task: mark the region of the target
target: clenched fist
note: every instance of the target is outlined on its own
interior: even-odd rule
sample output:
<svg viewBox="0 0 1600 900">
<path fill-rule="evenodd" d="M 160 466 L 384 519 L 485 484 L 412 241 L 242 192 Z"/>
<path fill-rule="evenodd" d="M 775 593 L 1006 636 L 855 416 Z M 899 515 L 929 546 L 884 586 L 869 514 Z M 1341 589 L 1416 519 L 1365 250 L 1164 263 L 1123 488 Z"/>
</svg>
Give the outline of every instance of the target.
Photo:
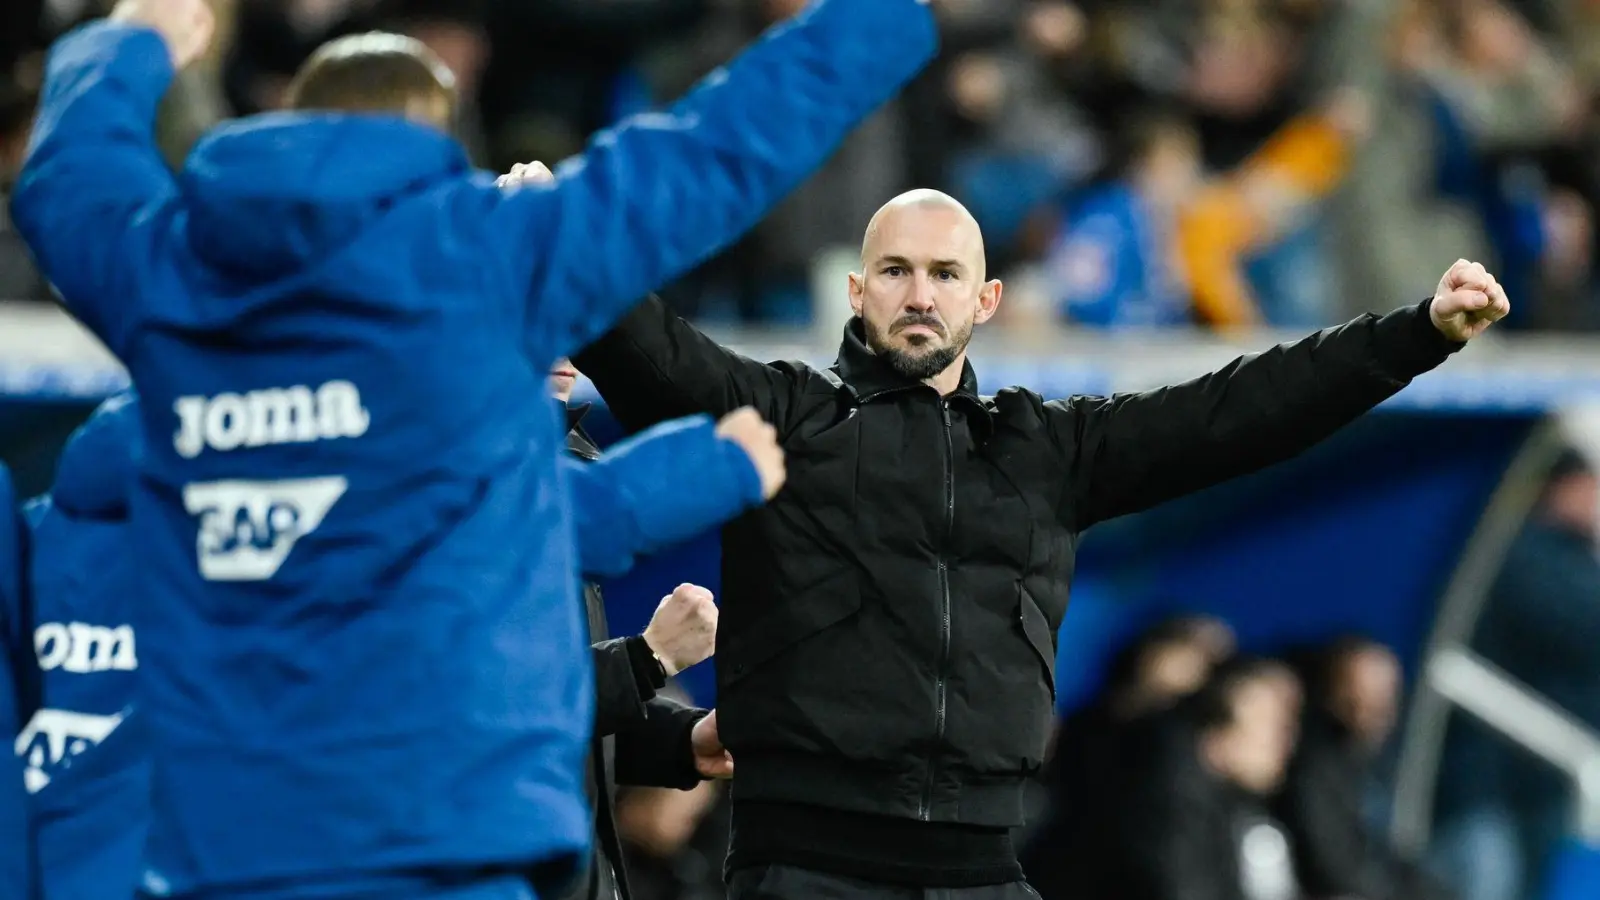
<svg viewBox="0 0 1600 900">
<path fill-rule="evenodd" d="M 745 407 L 731 413 L 721 419 L 716 428 L 716 435 L 739 445 L 749 457 L 759 474 L 765 499 L 769 500 L 778 493 L 786 479 L 785 454 L 778 442 L 775 428 L 764 420 L 753 408 Z"/>
<path fill-rule="evenodd" d="M 498 178 L 496 184 L 502 189 L 518 187 L 524 185 L 535 185 L 549 182 L 553 180 L 553 174 L 547 166 L 539 161 L 526 164 L 515 164 L 510 172 Z"/>
<path fill-rule="evenodd" d="M 1454 341 L 1465 342 L 1480 335 L 1493 323 L 1510 313 L 1510 303 L 1502 286 L 1481 264 L 1460 259 L 1446 272 L 1439 283 L 1430 308 L 1432 321 L 1442 334 Z"/>
<path fill-rule="evenodd" d="M 183 69 L 204 55 L 209 46 L 215 32 L 215 16 L 207 0 L 119 0 L 109 16 L 113 20 L 151 28 L 158 32 L 166 42 L 175 68 Z"/>
<path fill-rule="evenodd" d="M 700 662 L 713 655 L 719 613 L 709 590 L 695 585 L 683 584 L 662 600 L 642 636 L 670 677 Z"/>
<path fill-rule="evenodd" d="M 691 731 L 691 745 L 697 772 L 704 778 L 715 779 L 727 779 L 734 776 L 734 761 L 731 755 L 721 743 L 716 718 L 716 711 L 712 710 L 709 714 L 694 725 Z"/>
</svg>

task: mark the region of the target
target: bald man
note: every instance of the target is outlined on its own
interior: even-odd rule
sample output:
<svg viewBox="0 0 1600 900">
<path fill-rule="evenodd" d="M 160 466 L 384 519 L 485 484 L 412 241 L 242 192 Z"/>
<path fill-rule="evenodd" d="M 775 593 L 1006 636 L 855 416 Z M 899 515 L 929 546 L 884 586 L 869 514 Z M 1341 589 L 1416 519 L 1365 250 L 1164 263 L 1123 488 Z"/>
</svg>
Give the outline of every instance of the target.
<svg viewBox="0 0 1600 900">
<path fill-rule="evenodd" d="M 955 896 L 968 900 L 1031 897 L 1008 835 L 1021 820 L 1024 782 L 1040 769 L 1052 719 L 1056 632 L 1066 608 L 1078 536 L 1097 522 L 1142 509 L 1290 457 L 1328 436 L 1439 363 L 1509 309 L 1504 292 L 1481 266 L 1461 261 L 1444 276 L 1433 299 L 1382 317 L 1369 316 L 1232 364 L 1196 381 L 1140 394 L 1052 400 L 1018 387 L 983 396 L 966 352 L 974 329 L 993 318 L 1003 285 L 987 276 L 982 236 L 968 212 L 944 194 L 922 190 L 895 199 L 873 218 L 862 245 L 862 272 L 849 276 L 850 321 L 835 365 L 822 371 L 797 362 L 758 363 L 719 346 L 651 300 L 576 360 L 630 429 L 677 416 L 754 406 L 777 427 L 789 461 L 789 481 L 773 503 L 724 531 L 722 605 L 717 646 L 720 734 L 736 763 L 729 896 L 747 898 Z"/>
</svg>

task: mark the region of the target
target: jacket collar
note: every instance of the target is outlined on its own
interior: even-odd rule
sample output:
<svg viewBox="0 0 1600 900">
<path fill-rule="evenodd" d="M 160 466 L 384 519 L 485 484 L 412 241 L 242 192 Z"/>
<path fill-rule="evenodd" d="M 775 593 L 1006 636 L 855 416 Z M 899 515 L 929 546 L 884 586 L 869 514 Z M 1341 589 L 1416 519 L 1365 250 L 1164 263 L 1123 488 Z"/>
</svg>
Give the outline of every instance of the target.
<svg viewBox="0 0 1600 900">
<path fill-rule="evenodd" d="M 869 350 L 865 342 L 864 325 L 860 317 L 853 317 L 846 326 L 835 369 L 840 378 L 861 403 L 883 394 L 928 387 L 923 383 L 902 375 L 880 357 Z M 986 420 L 989 415 L 988 406 L 979 398 L 977 378 L 970 360 L 965 360 L 957 390 L 948 398 L 953 402 L 962 402 L 972 409 L 983 413 Z"/>
<path fill-rule="evenodd" d="M 593 404 L 582 404 L 574 406 L 560 401 L 556 401 L 563 409 L 567 426 L 567 446 L 569 451 L 575 455 L 588 460 L 598 459 L 601 454 L 600 449 L 581 427 L 581 422 Z"/>
</svg>

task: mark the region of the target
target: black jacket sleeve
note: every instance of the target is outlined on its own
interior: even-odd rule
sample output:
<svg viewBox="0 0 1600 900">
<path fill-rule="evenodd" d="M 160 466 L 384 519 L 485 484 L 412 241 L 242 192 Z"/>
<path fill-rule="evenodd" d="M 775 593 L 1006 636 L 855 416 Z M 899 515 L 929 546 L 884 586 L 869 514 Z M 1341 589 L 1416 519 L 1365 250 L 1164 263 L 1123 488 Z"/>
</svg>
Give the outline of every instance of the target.
<svg viewBox="0 0 1600 900">
<path fill-rule="evenodd" d="M 1306 450 L 1401 390 L 1416 376 L 1434 368 L 1463 345 L 1450 341 L 1431 323 L 1429 301 L 1380 317 L 1368 315 L 1292 343 L 1240 358 L 1224 368 L 1183 384 L 1107 398 L 1079 397 L 1043 404 L 1049 431 L 1068 460 L 1066 508 L 1073 526 L 1080 530 L 1101 521 L 1134 512 L 1279 462 Z"/>
<path fill-rule="evenodd" d="M 724 348 L 673 313 L 659 298 L 651 297 L 626 316 L 617 326 L 574 358 L 574 364 L 593 382 L 615 417 L 631 432 L 668 420 L 696 414 L 723 415 L 744 406 L 752 406 L 781 430 L 801 384 L 797 374 L 786 366 L 761 364 Z"/>
<path fill-rule="evenodd" d="M 647 787 L 660 787 L 688 790 L 703 780 L 696 769 L 691 740 L 692 729 L 709 711 L 684 705 L 665 697 L 656 697 L 644 704 L 645 716 L 617 732 L 615 740 L 615 775 L 617 784 Z"/>
<path fill-rule="evenodd" d="M 665 676 L 641 636 L 609 640 L 593 645 L 596 689 L 596 708 L 595 737 L 608 737 L 646 722 L 648 705 L 665 682 Z"/>
</svg>

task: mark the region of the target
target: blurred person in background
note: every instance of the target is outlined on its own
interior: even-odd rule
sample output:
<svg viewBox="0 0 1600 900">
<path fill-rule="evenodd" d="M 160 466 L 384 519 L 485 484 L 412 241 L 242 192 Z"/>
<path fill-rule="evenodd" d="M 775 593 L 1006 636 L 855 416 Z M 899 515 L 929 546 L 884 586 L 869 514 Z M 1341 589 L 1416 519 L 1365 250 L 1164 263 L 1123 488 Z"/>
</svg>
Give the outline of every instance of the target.
<svg viewBox="0 0 1600 900">
<path fill-rule="evenodd" d="M 581 151 L 591 134 L 614 123 L 623 116 L 649 107 L 652 100 L 637 65 L 645 51 L 695 27 L 713 7 L 711 0 L 482 0 L 484 28 L 492 51 L 483 73 L 482 112 L 490 143 L 492 165 L 501 170 L 515 162 L 537 159 L 553 164 Z M 805 1 L 787 3 L 789 13 L 799 11 Z M 745 36 L 739 47 L 759 33 L 759 29 Z"/>
<path fill-rule="evenodd" d="M 1452 896 L 1416 865 L 1399 858 L 1387 845 L 1382 821 L 1369 813 L 1384 792 L 1374 769 L 1395 728 L 1404 679 L 1398 659 L 1389 648 L 1363 637 L 1345 637 L 1306 655 L 1301 671 L 1307 697 L 1301 736 L 1284 788 L 1275 803 L 1276 814 L 1290 832 L 1297 872 L 1307 894 L 1316 898 L 1358 898 L 1362 900 L 1448 900 Z"/>
<path fill-rule="evenodd" d="M 1600 482 L 1590 461 L 1576 450 L 1565 451 L 1553 465 L 1536 508 L 1507 554 L 1471 643 L 1473 650 L 1590 728 L 1600 730 L 1600 656 L 1595 652 L 1595 635 L 1600 634 L 1600 563 L 1596 556 L 1596 531 L 1600 516 Z M 1436 813 L 1439 823 L 1433 848 L 1465 900 L 1521 900 L 1539 890 L 1551 849 L 1568 831 L 1574 800 L 1569 782 L 1555 770 L 1463 713 L 1451 719 Z"/>
<path fill-rule="evenodd" d="M 1095 702 L 1069 716 L 1059 727 L 1048 771 L 1049 797 L 1044 820 L 1025 847 L 1021 862 L 1032 886 L 1047 898 L 1113 896 L 1115 886 L 1094 883 L 1104 870 L 1093 862 L 1108 853 L 1106 824 L 1120 799 L 1129 789 L 1129 779 L 1146 773 L 1172 719 L 1164 714 L 1204 685 L 1216 665 L 1224 661 L 1216 655 L 1220 640 L 1211 632 L 1220 623 L 1196 618 L 1179 618 L 1165 621 L 1146 631 L 1113 658 L 1104 688 Z M 1231 640 L 1231 631 L 1221 624 L 1222 632 Z"/>
<path fill-rule="evenodd" d="M 1298 680 L 1282 662 L 1238 657 L 1217 668 L 1204 687 L 1177 708 L 1182 738 L 1173 742 L 1141 776 L 1127 781 L 1128 790 L 1107 813 L 1107 855 L 1085 863 L 1104 866 L 1103 893 L 1076 895 L 1100 900 L 1297 900 L 1304 899 L 1285 827 L 1272 816 L 1268 803 L 1283 782 L 1296 741 L 1302 699 Z"/>
<path fill-rule="evenodd" d="M 688 791 L 641 787 L 619 787 L 617 798 L 617 827 L 627 855 L 628 881 L 634 900 L 726 900 L 721 866 L 727 850 L 730 824 L 728 799 L 730 784 L 709 780 Z M 692 698 L 674 681 L 662 692 L 676 701 L 692 705 Z"/>
</svg>

